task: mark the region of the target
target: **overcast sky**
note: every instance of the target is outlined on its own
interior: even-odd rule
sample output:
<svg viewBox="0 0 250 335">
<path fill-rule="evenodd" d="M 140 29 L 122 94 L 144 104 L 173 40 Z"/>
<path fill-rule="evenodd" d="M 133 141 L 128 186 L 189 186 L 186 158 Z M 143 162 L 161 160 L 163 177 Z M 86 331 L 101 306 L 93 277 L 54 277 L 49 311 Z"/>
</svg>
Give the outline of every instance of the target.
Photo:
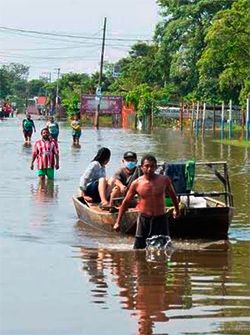
<svg viewBox="0 0 250 335">
<path fill-rule="evenodd" d="M 0 65 L 15 62 L 30 66 L 30 78 L 37 78 L 42 74 L 51 73 L 52 81 L 56 79 L 56 68 L 60 68 L 61 73 L 71 72 L 80 72 L 91 73 L 99 69 L 104 17 L 107 17 L 106 45 L 104 61 L 113 62 L 126 55 L 132 44 L 139 40 L 148 40 L 152 39 L 155 26 L 160 19 L 158 13 L 159 9 L 155 0 L 44 0 L 40 1 L 30 0 L 0 0 Z M 71 35 L 71 37 L 66 37 L 33 33 L 29 31 Z M 12 28 L 25 31 L 7 30 L 2 28 Z"/>
</svg>

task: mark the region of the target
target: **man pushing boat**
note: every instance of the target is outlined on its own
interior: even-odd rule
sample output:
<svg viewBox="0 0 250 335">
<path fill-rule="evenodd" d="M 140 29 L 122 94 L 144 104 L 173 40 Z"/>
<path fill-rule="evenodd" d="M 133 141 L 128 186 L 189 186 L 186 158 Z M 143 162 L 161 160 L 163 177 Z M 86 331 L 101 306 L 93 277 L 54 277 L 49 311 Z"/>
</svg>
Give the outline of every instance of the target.
<svg viewBox="0 0 250 335">
<path fill-rule="evenodd" d="M 137 193 L 139 196 L 139 202 L 137 206 L 139 213 L 137 224 L 134 246 L 134 249 L 144 249 L 146 246 L 146 239 L 154 235 L 169 235 L 169 230 L 165 204 L 165 196 L 168 195 L 172 200 L 175 209 L 173 213 L 174 218 L 178 218 L 180 214 L 178 201 L 171 181 L 169 177 L 162 175 L 155 174 L 157 167 L 157 160 L 153 155 L 147 154 L 141 160 L 141 169 L 144 175 L 133 181 L 119 209 L 118 217 L 114 226 L 114 230 L 119 231 L 123 215 L 129 207 L 130 203 Z"/>
</svg>

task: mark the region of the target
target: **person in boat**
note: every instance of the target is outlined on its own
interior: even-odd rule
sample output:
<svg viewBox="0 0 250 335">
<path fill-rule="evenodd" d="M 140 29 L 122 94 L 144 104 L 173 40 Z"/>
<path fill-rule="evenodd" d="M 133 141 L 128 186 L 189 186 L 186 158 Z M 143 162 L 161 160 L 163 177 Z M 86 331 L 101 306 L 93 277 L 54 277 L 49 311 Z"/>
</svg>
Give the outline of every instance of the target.
<svg viewBox="0 0 250 335">
<path fill-rule="evenodd" d="M 110 204 L 112 207 L 113 203 L 113 199 L 117 198 L 121 198 L 125 196 L 129 187 L 133 181 L 134 180 L 136 179 L 142 174 L 139 167 L 137 165 L 137 156 L 136 152 L 128 151 L 124 153 L 122 161 L 123 167 L 119 168 L 115 173 L 113 177 L 114 179 L 114 187 L 112 190 L 110 197 Z"/>
<path fill-rule="evenodd" d="M 52 138 L 57 142 L 59 134 L 59 126 L 57 122 L 55 121 L 53 116 L 49 116 L 48 121 L 46 124 L 46 128 L 47 127 Z"/>
<path fill-rule="evenodd" d="M 28 112 L 28 114 L 26 114 L 26 117 L 27 118 L 23 119 L 22 125 L 23 133 L 25 139 L 25 143 L 31 143 L 31 139 L 34 129 L 34 132 L 36 132 L 36 128 L 34 122 L 31 118 L 31 116 Z"/>
<path fill-rule="evenodd" d="M 71 123 L 72 132 L 73 146 L 79 146 L 79 140 L 81 136 L 81 122 L 79 116 L 76 114 L 75 114 Z"/>
<path fill-rule="evenodd" d="M 82 196 L 85 201 L 92 203 L 100 203 L 100 207 L 104 209 L 109 209 L 110 205 L 108 200 L 112 189 L 114 185 L 114 178 L 106 178 L 106 168 L 105 168 L 109 161 L 111 156 L 111 152 L 107 147 L 103 147 L 98 150 L 96 155 L 80 178 L 80 188 Z"/>
<path fill-rule="evenodd" d="M 134 246 L 134 249 L 144 249 L 146 246 L 146 239 L 155 235 L 169 235 L 169 230 L 165 204 L 165 198 L 166 194 L 171 198 L 175 209 L 173 213 L 174 218 L 178 218 L 180 214 L 178 201 L 171 181 L 169 177 L 155 173 L 157 166 L 157 160 L 153 155 L 147 154 L 141 160 L 141 169 L 144 175 L 133 181 L 119 209 L 117 220 L 114 226 L 114 230 L 119 231 L 121 222 L 123 215 L 128 208 L 135 195 L 138 194 L 139 198 L 139 202 L 137 206 L 139 213 L 137 224 Z"/>
<path fill-rule="evenodd" d="M 50 180 L 54 180 L 54 168 L 59 170 L 59 154 L 58 147 L 54 140 L 50 136 L 48 128 L 43 128 L 41 131 L 41 139 L 38 139 L 34 144 L 32 155 L 32 159 L 30 167 L 32 171 L 34 168 L 34 163 L 37 159 L 38 176 L 42 185 L 43 184 L 46 176 Z"/>
</svg>

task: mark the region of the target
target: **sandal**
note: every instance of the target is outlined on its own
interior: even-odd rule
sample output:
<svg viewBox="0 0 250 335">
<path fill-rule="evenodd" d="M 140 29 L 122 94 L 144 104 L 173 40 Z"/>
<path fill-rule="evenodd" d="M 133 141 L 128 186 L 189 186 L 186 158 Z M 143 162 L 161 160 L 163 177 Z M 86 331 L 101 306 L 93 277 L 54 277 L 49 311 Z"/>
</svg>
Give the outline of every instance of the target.
<svg viewBox="0 0 250 335">
<path fill-rule="evenodd" d="M 99 208 L 103 210 L 108 210 L 106 211 L 110 210 L 111 207 L 110 206 L 107 202 L 107 204 L 105 203 L 106 204 L 100 203 L 99 206 Z"/>
</svg>

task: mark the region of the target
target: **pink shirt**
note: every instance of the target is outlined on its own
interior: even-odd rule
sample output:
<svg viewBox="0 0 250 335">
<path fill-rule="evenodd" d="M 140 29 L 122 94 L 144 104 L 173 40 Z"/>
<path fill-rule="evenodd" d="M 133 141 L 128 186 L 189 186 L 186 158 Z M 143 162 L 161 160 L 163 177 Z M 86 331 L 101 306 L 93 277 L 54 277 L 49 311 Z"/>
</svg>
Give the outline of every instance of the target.
<svg viewBox="0 0 250 335">
<path fill-rule="evenodd" d="M 46 140 L 39 139 L 34 143 L 33 152 L 33 157 L 36 157 L 37 161 L 37 168 L 40 169 L 50 168 L 54 168 L 55 164 L 55 155 L 59 154 L 58 147 L 53 140 Z"/>
</svg>

